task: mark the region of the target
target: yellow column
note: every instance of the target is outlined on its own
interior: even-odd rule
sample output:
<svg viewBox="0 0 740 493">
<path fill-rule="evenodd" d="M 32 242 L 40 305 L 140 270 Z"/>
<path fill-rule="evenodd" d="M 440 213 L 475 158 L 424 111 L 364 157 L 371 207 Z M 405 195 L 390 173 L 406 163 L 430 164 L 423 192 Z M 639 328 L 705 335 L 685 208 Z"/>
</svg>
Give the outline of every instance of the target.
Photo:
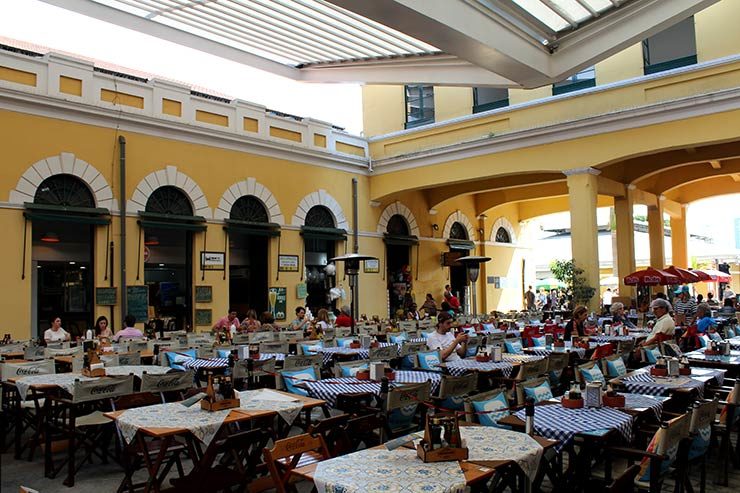
<svg viewBox="0 0 740 493">
<path fill-rule="evenodd" d="M 599 269 L 597 216 L 597 193 L 598 187 L 597 176 L 600 172 L 592 168 L 583 168 L 565 172 L 569 191 L 569 201 L 571 225 L 572 256 L 577 267 L 583 269 L 583 275 L 589 285 L 595 289 L 596 293 L 589 302 L 589 309 L 594 311 L 598 310 L 599 302 L 598 289 L 600 284 Z"/>
<path fill-rule="evenodd" d="M 619 279 L 619 290 L 620 296 L 627 296 L 634 297 L 634 289 L 623 284 L 623 278 L 627 275 L 635 271 L 635 255 L 634 234 L 633 211 L 633 193 L 629 186 L 624 197 L 615 197 L 614 202 L 616 238 L 616 247 L 613 253 L 615 270 L 615 274 Z"/>
<path fill-rule="evenodd" d="M 681 206 L 681 217 L 675 217 L 671 216 L 670 222 L 671 232 L 672 256 L 672 264 L 678 267 L 685 268 L 689 268 L 688 259 L 688 245 L 687 243 L 688 237 L 686 225 L 686 203 Z"/>
<path fill-rule="evenodd" d="M 648 226 L 650 253 L 650 266 L 656 268 L 661 269 L 665 267 L 664 236 L 663 209 L 661 201 L 659 199 L 654 207 L 653 205 L 648 206 Z"/>
</svg>

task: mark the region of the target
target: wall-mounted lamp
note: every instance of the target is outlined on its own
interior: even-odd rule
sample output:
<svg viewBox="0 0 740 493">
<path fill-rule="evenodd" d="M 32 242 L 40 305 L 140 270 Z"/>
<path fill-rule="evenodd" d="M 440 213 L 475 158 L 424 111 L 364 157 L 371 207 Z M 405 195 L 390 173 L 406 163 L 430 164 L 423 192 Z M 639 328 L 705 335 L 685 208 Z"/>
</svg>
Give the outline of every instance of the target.
<svg viewBox="0 0 740 493">
<path fill-rule="evenodd" d="M 478 228 L 478 230 L 477 231 L 480 236 L 483 237 L 484 233 L 485 232 L 483 228 Z"/>
<path fill-rule="evenodd" d="M 434 222 L 431 226 L 432 230 L 432 238 L 436 237 L 435 236 L 435 231 L 436 233 L 439 229 L 439 225 L 435 223 Z"/>
</svg>

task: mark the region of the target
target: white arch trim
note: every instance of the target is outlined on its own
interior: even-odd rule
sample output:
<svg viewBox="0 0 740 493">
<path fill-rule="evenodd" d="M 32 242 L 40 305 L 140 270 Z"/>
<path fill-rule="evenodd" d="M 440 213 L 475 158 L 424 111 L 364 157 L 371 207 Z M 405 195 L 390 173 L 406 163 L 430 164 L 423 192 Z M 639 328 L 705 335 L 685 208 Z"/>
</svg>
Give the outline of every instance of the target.
<svg viewBox="0 0 740 493">
<path fill-rule="evenodd" d="M 476 240 L 475 231 L 470 221 L 465 214 L 460 211 L 461 210 L 457 210 L 448 216 L 448 217 L 445 223 L 443 231 L 443 238 L 449 238 L 450 233 L 452 226 L 455 222 L 459 222 L 464 225 L 468 232 L 468 240 Z"/>
<path fill-rule="evenodd" d="M 173 186 L 183 191 L 189 198 L 193 207 L 194 214 L 208 219 L 212 219 L 212 212 L 208 205 L 207 200 L 201 188 L 189 177 L 183 173 L 177 170 L 177 166 L 166 166 L 165 169 L 153 172 L 140 181 L 128 203 L 127 209 L 133 212 L 143 212 L 150 195 L 157 189 L 163 186 Z"/>
<path fill-rule="evenodd" d="M 268 213 L 270 222 L 284 225 L 285 220 L 276 198 L 268 188 L 256 181 L 255 177 L 248 177 L 246 180 L 240 181 L 234 184 L 225 191 L 220 200 L 218 206 L 214 212 L 214 218 L 220 220 L 229 219 L 232 206 L 238 199 L 244 196 L 253 196 L 262 202 Z"/>
<path fill-rule="evenodd" d="M 506 218 L 502 216 L 497 219 L 493 224 L 490 239 L 491 242 L 496 242 L 496 234 L 499 228 L 503 227 L 508 233 L 512 244 L 516 243 L 516 238 L 513 226 L 510 221 Z"/>
<path fill-rule="evenodd" d="M 62 174 L 74 175 L 87 185 L 95 198 L 96 207 L 108 209 L 112 211 L 118 211 L 118 202 L 113 196 L 113 192 L 109 184 L 102 174 L 94 167 L 83 160 L 78 158 L 72 153 L 63 152 L 58 155 L 45 158 L 37 162 L 27 169 L 18 181 L 15 189 L 11 190 L 9 196 L 9 203 L 22 205 L 27 202 L 33 202 L 39 185 L 46 179 L 52 176 Z"/>
<path fill-rule="evenodd" d="M 338 202 L 329 194 L 325 190 L 321 189 L 307 195 L 301 200 L 295 213 L 292 218 L 291 223 L 294 226 L 303 226 L 305 223 L 306 214 L 313 206 L 322 205 L 329 209 L 332 213 L 334 217 L 336 228 L 349 230 L 349 225 L 342 209 Z"/>
<path fill-rule="evenodd" d="M 387 226 L 391 217 L 398 214 L 404 217 L 409 227 L 410 235 L 416 236 L 420 236 L 418 224 L 413 214 L 409 208 L 397 200 L 396 202 L 389 204 L 384 210 L 380 217 L 377 229 L 377 232 L 383 234 L 387 232 Z"/>
</svg>

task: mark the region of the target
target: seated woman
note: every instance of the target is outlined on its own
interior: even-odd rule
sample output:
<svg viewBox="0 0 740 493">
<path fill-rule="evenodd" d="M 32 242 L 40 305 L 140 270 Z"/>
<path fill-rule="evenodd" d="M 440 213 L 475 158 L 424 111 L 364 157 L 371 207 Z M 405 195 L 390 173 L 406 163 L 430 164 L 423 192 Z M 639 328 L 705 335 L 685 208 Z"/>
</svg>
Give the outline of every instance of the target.
<svg viewBox="0 0 740 493">
<path fill-rule="evenodd" d="M 322 338 L 326 330 L 331 327 L 329 320 L 328 310 L 324 308 L 320 308 L 318 312 L 316 318 L 310 328 L 309 339 L 314 340 Z"/>
<path fill-rule="evenodd" d="M 95 335 L 100 339 L 104 338 L 109 339 L 113 336 L 113 332 L 109 326 L 108 318 L 104 316 L 100 316 L 96 321 L 95 326 Z"/>
<path fill-rule="evenodd" d="M 612 325 L 621 324 L 631 329 L 636 329 L 636 327 L 628 318 L 625 313 L 625 308 L 623 303 L 619 302 L 613 302 L 610 308 L 610 312 L 612 319 Z"/>
<path fill-rule="evenodd" d="M 239 332 L 255 332 L 259 331 L 261 324 L 257 317 L 256 311 L 254 309 L 250 309 L 247 311 L 246 318 L 242 322 L 239 328 Z"/>
<path fill-rule="evenodd" d="M 725 315 L 734 315 L 736 311 L 735 304 L 735 297 L 726 297 L 723 302 L 723 306 L 718 313 Z"/>
<path fill-rule="evenodd" d="M 573 336 L 578 337 L 583 337 L 586 333 L 584 324 L 588 316 L 588 309 L 584 306 L 579 306 L 574 309 L 572 319 L 566 324 L 565 329 L 564 340 L 568 341 L 572 339 Z"/>
<path fill-rule="evenodd" d="M 275 319 L 273 315 L 270 311 L 266 311 L 261 314 L 260 326 L 257 330 L 258 332 L 271 331 L 279 331 L 280 329 L 275 324 Z"/>
</svg>

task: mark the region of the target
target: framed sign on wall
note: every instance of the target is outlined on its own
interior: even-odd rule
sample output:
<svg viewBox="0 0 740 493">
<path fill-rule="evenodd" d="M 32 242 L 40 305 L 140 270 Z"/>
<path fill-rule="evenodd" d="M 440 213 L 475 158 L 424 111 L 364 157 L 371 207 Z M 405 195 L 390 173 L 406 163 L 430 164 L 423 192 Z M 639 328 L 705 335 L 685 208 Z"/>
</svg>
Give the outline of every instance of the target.
<svg viewBox="0 0 740 493">
<path fill-rule="evenodd" d="M 221 271 L 225 270 L 225 252 L 209 251 L 201 251 L 201 270 L 217 271 Z"/>
<path fill-rule="evenodd" d="M 379 273 L 380 271 L 379 259 L 369 259 L 364 261 L 364 272 L 367 273 Z"/>
<path fill-rule="evenodd" d="M 195 303 L 208 303 L 212 302 L 212 286 L 195 286 Z"/>
<path fill-rule="evenodd" d="M 298 255 L 279 255 L 278 260 L 278 272 L 299 272 L 299 259 Z"/>
</svg>

